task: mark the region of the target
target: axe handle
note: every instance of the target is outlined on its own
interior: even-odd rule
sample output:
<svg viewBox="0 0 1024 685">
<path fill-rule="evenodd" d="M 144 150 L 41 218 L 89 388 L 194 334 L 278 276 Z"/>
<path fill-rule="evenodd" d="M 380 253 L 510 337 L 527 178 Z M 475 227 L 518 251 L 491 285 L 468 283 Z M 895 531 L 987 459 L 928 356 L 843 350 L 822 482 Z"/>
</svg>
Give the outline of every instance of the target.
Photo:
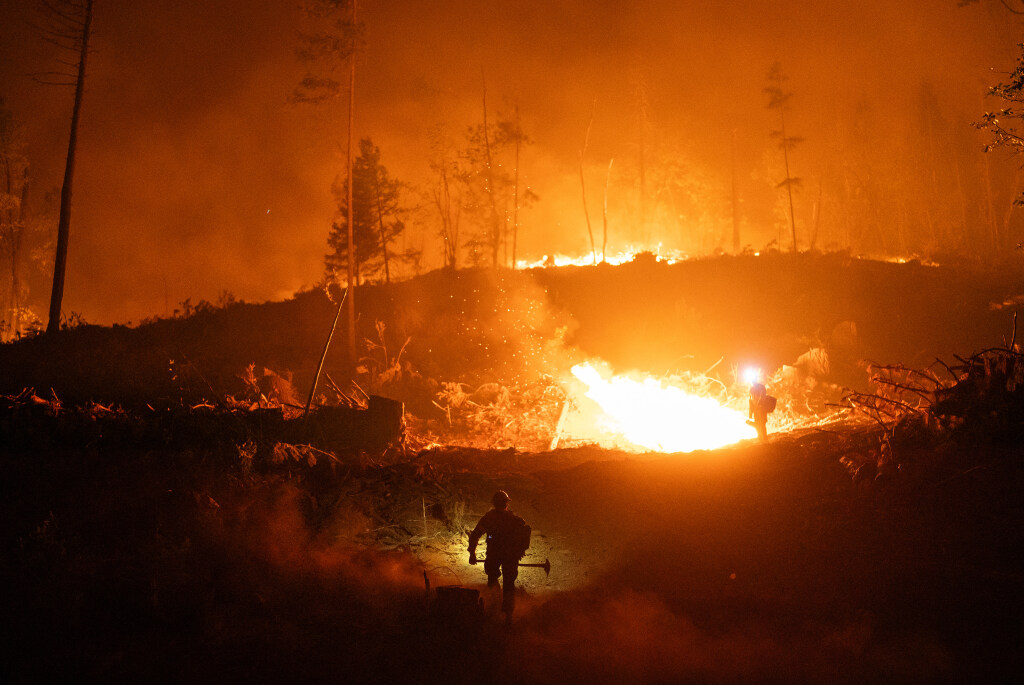
<svg viewBox="0 0 1024 685">
<path fill-rule="evenodd" d="M 551 566 L 550 561 L 546 558 L 544 563 L 523 563 L 521 562 L 517 565 L 520 567 L 530 567 L 543 568 L 546 574 L 549 574 Z M 486 559 L 478 558 L 478 563 L 483 564 L 488 560 Z"/>
</svg>

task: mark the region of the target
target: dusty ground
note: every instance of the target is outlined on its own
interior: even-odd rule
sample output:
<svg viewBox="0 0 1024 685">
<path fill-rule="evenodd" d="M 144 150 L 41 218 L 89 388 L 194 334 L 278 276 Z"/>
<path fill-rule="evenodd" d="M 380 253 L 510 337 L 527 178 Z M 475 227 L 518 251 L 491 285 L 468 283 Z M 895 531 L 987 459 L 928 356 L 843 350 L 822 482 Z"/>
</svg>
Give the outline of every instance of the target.
<svg viewBox="0 0 1024 685">
<path fill-rule="evenodd" d="M 942 460 L 929 453 L 904 452 L 904 472 L 891 481 L 854 482 L 834 458 L 837 450 L 854 447 L 843 435 L 779 436 L 771 446 L 749 445 L 702 454 L 634 457 L 608 454 L 571 468 L 538 471 L 519 483 L 520 509 L 545 536 L 536 557 L 549 556 L 555 569 L 546 582 L 535 572 L 523 583 L 528 593 L 520 629 L 505 648 L 518 652 L 512 661 L 533 679 L 556 683 L 560 678 L 634 682 L 693 680 L 820 682 L 999 680 L 1021 667 L 1022 510 L 1017 495 L 1021 482 L 1017 451 L 979 455 L 971 449 L 944 445 Z"/>
</svg>

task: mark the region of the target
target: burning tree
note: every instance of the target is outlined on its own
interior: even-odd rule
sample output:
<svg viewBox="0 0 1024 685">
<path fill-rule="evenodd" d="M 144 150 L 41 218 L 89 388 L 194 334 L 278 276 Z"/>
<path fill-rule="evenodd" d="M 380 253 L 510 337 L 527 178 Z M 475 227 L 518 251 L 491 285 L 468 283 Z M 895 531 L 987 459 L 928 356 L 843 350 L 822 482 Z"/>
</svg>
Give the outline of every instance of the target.
<svg viewBox="0 0 1024 685">
<path fill-rule="evenodd" d="M 352 190 L 349 194 L 348 181 L 334 187 L 339 209 L 339 219 L 333 223 L 328 239 L 330 250 L 325 259 L 327 272 L 338 273 L 348 264 L 349 248 L 349 217 L 352 217 L 352 232 L 354 248 L 354 285 L 369 276 L 383 272 L 386 282 L 390 282 L 392 262 L 409 259 L 412 255 L 395 250 L 394 243 L 406 228 L 402 217 L 405 212 L 401 200 L 402 183 L 394 179 L 383 165 L 379 148 L 368 137 L 360 140 L 360 154 L 354 161 Z M 350 197 L 352 212 L 348 211 Z"/>
<path fill-rule="evenodd" d="M 783 73 L 780 62 L 775 62 L 769 71 L 767 78 L 768 85 L 762 91 L 769 96 L 768 109 L 778 110 L 780 118 L 780 130 L 771 132 L 771 136 L 779 142 L 779 146 L 783 153 L 785 169 L 785 178 L 777 184 L 777 188 L 786 188 L 789 202 L 789 214 L 792 234 L 793 250 L 797 251 L 797 242 L 793 201 L 793 186 L 799 187 L 802 179 L 791 176 L 789 167 L 788 158 L 789 151 L 795 148 L 804 139 L 786 135 L 785 112 L 789 109 L 788 103 L 793 94 L 784 90 L 783 86 L 788 77 Z"/>
</svg>

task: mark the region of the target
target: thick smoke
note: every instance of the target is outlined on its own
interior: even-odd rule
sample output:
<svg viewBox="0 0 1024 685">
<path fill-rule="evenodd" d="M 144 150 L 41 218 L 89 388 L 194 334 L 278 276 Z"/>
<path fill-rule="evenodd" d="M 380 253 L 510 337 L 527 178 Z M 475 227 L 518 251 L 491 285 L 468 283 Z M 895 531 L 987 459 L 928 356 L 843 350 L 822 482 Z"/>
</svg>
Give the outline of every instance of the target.
<svg viewBox="0 0 1024 685">
<path fill-rule="evenodd" d="M 779 122 L 765 107 L 764 78 L 773 61 L 781 61 L 794 96 L 786 127 L 805 141 L 793 154 L 791 173 L 805 181 L 795 209 L 801 244 L 881 253 L 948 250 L 959 246 L 957 235 L 988 238 L 1005 213 L 984 208 L 1008 203 L 1004 161 L 978 153 L 982 141 L 969 124 L 994 104 L 983 101 L 986 88 L 1015 63 L 1015 25 L 995 3 L 958 7 L 956 2 L 858 3 L 761 2 L 738 4 L 648 2 L 632 7 L 564 1 L 553 3 L 447 3 L 442 9 L 406 3 L 369 4 L 364 10 L 367 49 L 358 66 L 356 134 L 373 137 L 394 176 L 425 188 L 432 181 L 428 166 L 431 128 L 441 123 L 456 135 L 481 121 L 484 80 L 491 120 L 508 115 L 517 104 L 530 139 L 520 163 L 522 182 L 541 198 L 521 213 L 519 257 L 536 259 L 555 252 L 581 254 L 590 250 L 579 187 L 579 155 L 593 110 L 584 168 L 590 217 L 600 235 L 607 165 L 614 158 L 608 193 L 609 249 L 645 242 L 699 253 L 731 245 L 731 186 L 736 180 L 741 203 L 741 244 L 758 248 L 789 235 L 773 189 L 779 179 L 779 159 L 769 135 Z M 329 187 L 343 167 L 344 101 L 311 110 L 286 101 L 303 72 L 293 53 L 301 17 L 290 3 L 256 8 L 235 3 L 118 3 L 99 7 L 80 137 L 66 307 L 99 324 L 169 313 L 185 298 L 214 300 L 225 289 L 246 300 L 277 298 L 319 278 L 334 206 Z M 15 3 L 0 10 L 0 75 L 7 104 L 28 127 L 33 203 L 60 183 L 71 92 L 41 89 L 23 74 L 52 66 L 52 56 L 21 20 L 25 10 Z M 439 267 L 442 251 L 429 210 L 410 225 L 411 241 L 425 250 L 424 267 Z M 45 301 L 46 284 L 34 285 L 35 302 Z M 646 200 L 638 200 L 643 155 Z"/>
</svg>

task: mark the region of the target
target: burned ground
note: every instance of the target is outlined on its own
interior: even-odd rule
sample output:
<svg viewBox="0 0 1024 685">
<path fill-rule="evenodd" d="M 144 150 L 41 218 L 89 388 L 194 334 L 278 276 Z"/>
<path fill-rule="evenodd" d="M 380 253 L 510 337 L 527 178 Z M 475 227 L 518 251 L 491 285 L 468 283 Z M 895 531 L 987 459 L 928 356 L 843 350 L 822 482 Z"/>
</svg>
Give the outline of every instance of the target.
<svg viewBox="0 0 1024 685">
<path fill-rule="evenodd" d="M 2 349 L 5 393 L 34 384 L 40 397 L 7 397 L 0 413 L 3 467 L 1 572 L 7 592 L 1 676 L 15 682 L 74 677 L 79 680 L 435 682 L 821 682 L 1005 681 L 1021 671 L 1024 515 L 1017 419 L 992 430 L 991 407 L 939 429 L 914 417 L 886 433 L 872 422 L 851 422 L 775 436 L 772 443 L 685 454 L 630 454 L 586 446 L 551 451 L 474 449 L 409 441 L 405 450 L 354 451 L 265 431 L 227 406 L 181 408 L 185 388 L 156 362 L 176 345 L 195 365 L 213 402 L 248 362 L 291 370 L 302 395 L 300 367 L 315 356 L 332 306 L 312 293 L 286 304 L 236 307 L 134 329 L 78 329 L 63 333 L 72 358 L 93 360 L 82 369 L 37 358 L 63 348 L 40 338 Z M 1014 295 L 1012 277 L 979 283 L 971 269 L 869 264 L 829 257 L 793 267 L 818 273 L 817 278 L 788 276 L 782 261 L 724 260 L 718 267 L 642 265 L 532 273 L 528 289 L 512 293 L 500 282 L 472 312 L 493 312 L 502 297 L 545 304 L 518 338 L 482 325 L 450 354 L 431 338 L 409 343 L 409 360 L 429 379 L 510 382 L 515 344 L 543 359 L 575 347 L 625 365 L 669 368 L 677 350 L 697 346 L 695 365 L 718 344 L 735 355 L 759 336 L 773 343 L 759 353 L 788 362 L 815 336 L 848 319 L 857 323 L 856 354 L 907 363 L 976 350 L 1011 334 L 1007 314 L 987 308 Z M 523 569 L 516 623 L 506 632 L 497 618 L 480 569 L 465 562 L 465 535 L 498 487 L 511 491 L 514 507 L 535 529 L 529 560 L 551 559 L 552 573 Z M 484 590 L 485 614 L 452 616 L 437 612 L 436 589 L 448 583 Z M 724 282 L 761 283 L 791 283 L 768 309 L 740 294 L 708 294 Z M 425 337 L 430 321 L 464 316 L 436 304 L 450 293 L 441 288 L 421 323 L 390 321 L 388 330 Z M 468 293 L 497 282 L 482 271 L 430 276 Z M 424 281 L 396 288 L 395 302 L 435 290 Z M 841 292 L 860 283 L 878 296 L 844 300 Z M 628 321 L 620 334 L 608 312 L 617 307 Z M 647 332 L 646 359 L 635 348 L 636 330 Z M 118 340 L 116 364 L 96 355 Z M 708 338 L 689 344 L 684 334 L 701 326 Z M 474 356 L 477 345 L 493 346 L 487 364 Z M 309 310 L 293 321 L 285 306 Z M 552 335 L 566 346 L 544 345 Z"/>
</svg>

